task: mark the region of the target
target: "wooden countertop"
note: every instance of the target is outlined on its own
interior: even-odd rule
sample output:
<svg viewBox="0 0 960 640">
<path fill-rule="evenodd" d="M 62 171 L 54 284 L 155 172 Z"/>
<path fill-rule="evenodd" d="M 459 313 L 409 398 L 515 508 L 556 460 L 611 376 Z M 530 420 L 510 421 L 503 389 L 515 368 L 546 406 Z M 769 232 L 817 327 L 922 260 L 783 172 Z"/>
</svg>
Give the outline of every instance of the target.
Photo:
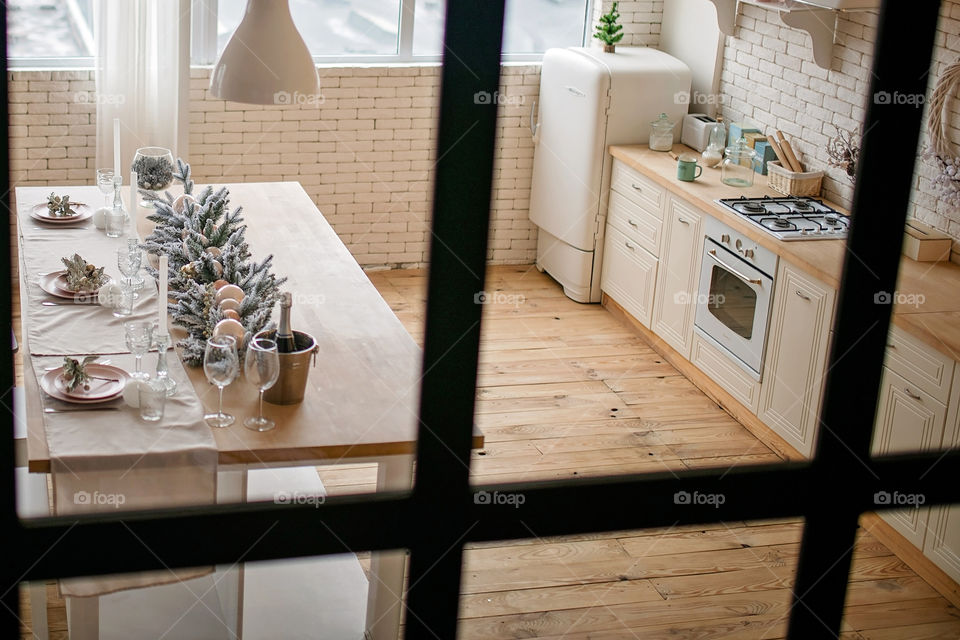
<svg viewBox="0 0 960 640">
<path fill-rule="evenodd" d="M 693 182 L 684 182 L 676 179 L 676 161 L 668 153 L 652 151 L 645 145 L 615 145 L 608 148 L 612 155 L 703 211 L 708 213 L 798 267 L 836 289 L 839 285 L 846 244 L 840 240 L 780 241 L 716 203 L 717 199 L 741 196 L 755 197 L 780 195 L 767 187 L 767 178 L 757 173 L 754 187 L 746 189 L 733 188 L 720 183 L 720 169 L 704 168 L 702 176 Z M 893 323 L 913 336 L 955 360 L 960 360 L 960 266 L 950 262 L 936 263 L 919 262 L 902 256 L 897 290 L 899 295 L 894 308 Z M 698 153 L 683 144 L 673 146 L 674 153 Z M 830 206 L 844 213 L 849 213 L 846 209 L 826 200 Z"/>
</svg>

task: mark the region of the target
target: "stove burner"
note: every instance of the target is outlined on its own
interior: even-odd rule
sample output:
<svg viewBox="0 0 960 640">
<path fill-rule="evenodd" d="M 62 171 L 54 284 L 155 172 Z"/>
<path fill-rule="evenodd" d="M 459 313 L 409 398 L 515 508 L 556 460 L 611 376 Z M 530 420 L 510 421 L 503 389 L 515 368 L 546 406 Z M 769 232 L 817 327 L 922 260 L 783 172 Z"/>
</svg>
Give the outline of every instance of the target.
<svg viewBox="0 0 960 640">
<path fill-rule="evenodd" d="M 744 202 L 741 206 L 744 211 L 748 213 L 762 213 L 766 211 L 764 205 L 759 203 L 753 202 Z"/>
<path fill-rule="evenodd" d="M 794 231 L 798 230 L 797 224 L 788 219 L 774 216 L 772 217 L 765 217 L 760 219 L 759 222 L 762 226 L 774 232 L 785 231 Z"/>
<path fill-rule="evenodd" d="M 824 222 L 829 225 L 839 225 L 839 220 L 836 214 L 827 214 L 824 218 Z"/>
<path fill-rule="evenodd" d="M 771 221 L 773 226 L 779 227 L 786 228 L 792 225 L 792 224 L 789 220 L 781 218 L 776 218 Z"/>
<path fill-rule="evenodd" d="M 810 202 L 805 200 L 803 201 L 797 201 L 792 204 L 793 209 L 798 212 L 808 212 L 814 210 L 814 208 Z"/>
</svg>

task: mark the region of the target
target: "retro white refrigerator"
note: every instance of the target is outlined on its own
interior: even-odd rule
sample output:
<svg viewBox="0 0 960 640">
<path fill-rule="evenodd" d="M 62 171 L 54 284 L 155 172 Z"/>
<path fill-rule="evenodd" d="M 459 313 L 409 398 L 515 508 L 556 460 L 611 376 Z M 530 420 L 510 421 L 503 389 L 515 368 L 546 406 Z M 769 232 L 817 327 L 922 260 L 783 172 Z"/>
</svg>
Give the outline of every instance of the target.
<svg viewBox="0 0 960 640">
<path fill-rule="evenodd" d="M 614 144 L 646 144 L 649 140 L 649 123 L 663 112 L 676 124 L 674 139 L 679 143 L 683 116 L 687 111 L 692 74 L 685 64 L 669 55 L 651 48 L 617 47 L 615 53 L 603 53 L 601 49 L 585 48 L 550 49 L 545 53 L 542 66 L 537 124 L 531 120 L 535 149 L 530 201 L 530 218 L 538 227 L 537 267 L 557 280 L 571 299 L 584 303 L 600 301 L 600 272 L 605 218 L 612 160 L 606 148 Z"/>
</svg>

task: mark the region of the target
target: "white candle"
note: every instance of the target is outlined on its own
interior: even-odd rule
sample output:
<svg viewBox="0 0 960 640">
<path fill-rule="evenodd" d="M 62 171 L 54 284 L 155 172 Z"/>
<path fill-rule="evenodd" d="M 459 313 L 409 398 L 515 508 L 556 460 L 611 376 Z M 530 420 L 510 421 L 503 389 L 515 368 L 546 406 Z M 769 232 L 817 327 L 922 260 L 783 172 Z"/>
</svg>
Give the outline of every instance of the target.
<svg viewBox="0 0 960 640">
<path fill-rule="evenodd" d="M 121 162 L 120 139 L 120 119 L 115 117 L 113 121 L 114 163 L 115 177 L 122 177 Z"/>
<path fill-rule="evenodd" d="M 160 334 L 167 334 L 167 324 L 168 270 L 168 259 L 165 254 L 161 254 L 159 261 L 159 319 L 158 330 Z"/>
</svg>

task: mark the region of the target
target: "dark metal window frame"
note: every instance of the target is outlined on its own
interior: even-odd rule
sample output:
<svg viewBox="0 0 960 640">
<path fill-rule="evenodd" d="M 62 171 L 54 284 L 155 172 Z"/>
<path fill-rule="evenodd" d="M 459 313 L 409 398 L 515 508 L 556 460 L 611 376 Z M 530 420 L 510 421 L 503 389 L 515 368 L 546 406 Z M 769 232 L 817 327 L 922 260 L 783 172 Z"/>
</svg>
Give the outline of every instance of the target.
<svg viewBox="0 0 960 640">
<path fill-rule="evenodd" d="M 891 307 L 874 303 L 874 293 L 894 290 L 922 114 L 912 101 L 870 102 L 853 209 L 856 216 L 849 235 L 815 458 L 808 462 L 691 472 L 470 487 L 468 474 L 481 310 L 472 297 L 483 289 L 497 108 L 473 101 L 474 93 L 497 89 L 504 0 L 458 0 L 448 3 L 445 41 L 448 52 L 443 66 L 438 148 L 444 149 L 437 167 L 417 472 L 413 492 L 329 499 L 323 507 L 253 504 L 19 521 L 15 508 L 12 412 L 4 412 L 4 435 L 0 439 L 0 532 L 6 551 L 0 558 L 2 581 L 1 636 L 18 635 L 18 581 L 307 556 L 355 550 L 409 549 L 411 554 L 406 638 L 455 638 L 463 545 L 468 542 L 723 521 L 803 516 L 805 523 L 789 629 L 790 639 L 838 637 L 859 514 L 875 508 L 873 496 L 878 490 L 925 494 L 926 504 L 960 503 L 960 487 L 955 478 L 960 452 L 870 458 L 870 445 Z M 870 93 L 925 94 L 940 3 L 909 3 L 885 0 L 880 16 Z M 11 318 L 9 207 L 0 248 L 4 277 L 0 279 L 0 312 Z M 523 492 L 523 508 L 475 503 L 478 491 Z M 676 504 L 675 492 L 723 493 L 723 505 Z M 0 385 L 13 389 L 13 355 L 5 348 L 0 356 Z M 9 188 L 8 140 L 4 135 L 0 157 L 0 180 Z M 7 86 L 0 87 L 0 121 L 8 122 Z M 904 25 L 911 29 L 911 46 L 902 46 Z M 88 553 L 90 548 L 110 548 L 109 556 Z M 5 26 L 5 8 L 0 3 L 0 21 Z"/>
</svg>

